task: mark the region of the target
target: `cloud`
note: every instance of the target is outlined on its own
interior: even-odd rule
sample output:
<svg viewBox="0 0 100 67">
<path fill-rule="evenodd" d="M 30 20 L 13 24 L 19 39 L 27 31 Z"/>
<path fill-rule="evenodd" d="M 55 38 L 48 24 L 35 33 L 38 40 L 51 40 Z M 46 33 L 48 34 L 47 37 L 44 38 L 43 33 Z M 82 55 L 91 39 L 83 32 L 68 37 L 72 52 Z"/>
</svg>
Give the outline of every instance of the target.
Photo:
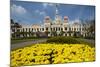
<svg viewBox="0 0 100 67">
<path fill-rule="evenodd" d="M 81 19 L 80 21 L 77 17 L 76 19 L 68 21 L 72 24 L 76 22 L 79 23 L 81 23 Z"/>
<path fill-rule="evenodd" d="M 50 6 L 54 6 L 54 4 L 50 3 L 47 4 Z"/>
<path fill-rule="evenodd" d="M 43 7 L 46 8 L 49 6 L 54 6 L 54 4 L 50 3 L 43 3 Z"/>
<path fill-rule="evenodd" d="M 35 13 L 40 16 L 46 16 L 46 12 L 45 11 L 35 10 Z"/>
<path fill-rule="evenodd" d="M 41 13 L 40 11 L 40 15 L 46 16 L 46 14 L 43 10 Z"/>
<path fill-rule="evenodd" d="M 11 18 L 15 20 L 14 21 L 24 24 L 25 22 L 25 24 L 29 24 L 33 22 L 33 20 L 34 16 L 31 14 L 33 13 L 31 13 L 26 9 L 20 5 L 16 5 L 15 4 L 11 5 Z"/>
<path fill-rule="evenodd" d="M 48 5 L 48 3 L 43 3 L 43 7 L 46 8 Z"/>
<path fill-rule="evenodd" d="M 27 11 L 24 7 L 15 5 L 14 3 L 11 7 L 11 12 L 17 14 L 23 14 L 27 13 Z"/>
</svg>

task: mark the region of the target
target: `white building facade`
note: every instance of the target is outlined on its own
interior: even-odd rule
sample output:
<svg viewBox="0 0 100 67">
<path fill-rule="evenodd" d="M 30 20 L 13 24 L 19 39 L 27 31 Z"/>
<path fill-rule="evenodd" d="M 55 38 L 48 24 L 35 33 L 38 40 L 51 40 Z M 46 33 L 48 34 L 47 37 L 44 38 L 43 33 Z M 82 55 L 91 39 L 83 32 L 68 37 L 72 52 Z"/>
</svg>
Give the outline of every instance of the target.
<svg viewBox="0 0 100 67">
<path fill-rule="evenodd" d="M 47 36 L 62 36 L 60 35 L 65 36 L 73 36 L 79 34 L 77 35 L 85 36 L 86 34 L 85 35 L 86 31 L 85 28 L 87 28 L 83 25 L 82 25 L 80 21 L 76 21 L 72 23 L 68 21 L 70 20 L 69 19 L 68 16 L 64 16 L 62 20 L 61 16 L 58 14 L 58 10 L 56 6 L 56 8 L 55 19 L 53 20 L 48 16 L 45 17 L 43 23 L 45 23 L 40 25 L 38 24 L 32 24 L 34 25 L 23 27 L 22 25 L 22 28 L 18 28 L 16 29 L 20 32 L 32 32 L 36 34 L 36 32 L 41 32 L 40 35 L 47 32 Z M 29 34 L 25 35 L 28 36 L 29 38 Z M 24 35 L 19 35 L 23 37 Z M 34 36 L 36 36 L 35 34 Z M 62 33 L 64 34 L 61 34 Z M 78 34 L 75 34 L 76 33 Z"/>
<path fill-rule="evenodd" d="M 56 36 L 60 36 L 61 32 L 63 32 L 63 35 L 61 36 L 74 36 L 75 32 L 79 34 L 80 35 L 85 36 L 85 26 L 80 23 L 81 22 L 75 21 L 74 23 L 70 23 L 68 20 L 68 17 L 66 16 L 64 16 L 63 20 L 59 17 L 61 16 L 57 16 L 54 21 L 51 20 L 49 16 L 46 16 L 44 20 L 44 24 L 41 25 L 37 24 L 33 24 L 32 26 L 28 26 L 24 27 L 22 25 L 22 28 L 18 28 L 16 29 L 20 31 L 18 32 L 31 32 L 35 33 L 38 32 L 42 32 L 43 33 L 48 32 L 48 34 L 46 35 L 50 36 L 54 36 L 53 33 L 54 31 L 56 34 Z M 29 34 L 26 35 L 29 37 Z"/>
</svg>

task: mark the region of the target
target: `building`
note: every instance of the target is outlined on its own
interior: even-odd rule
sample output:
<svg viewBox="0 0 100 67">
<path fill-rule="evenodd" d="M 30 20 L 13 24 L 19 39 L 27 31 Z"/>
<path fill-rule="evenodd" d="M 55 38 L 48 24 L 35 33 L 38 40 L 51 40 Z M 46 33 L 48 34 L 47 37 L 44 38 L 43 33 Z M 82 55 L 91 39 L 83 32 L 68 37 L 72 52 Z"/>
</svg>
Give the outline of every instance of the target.
<svg viewBox="0 0 100 67">
<path fill-rule="evenodd" d="M 81 22 L 77 20 L 75 22 L 71 23 L 70 24 L 68 16 L 64 16 L 62 20 L 61 15 L 60 17 L 59 13 L 56 5 L 55 19 L 53 20 L 48 16 L 45 17 L 43 22 L 45 23 L 41 25 L 37 24 L 33 24 L 33 25 L 26 27 L 28 26 L 24 27 L 23 26 L 20 28 L 18 28 L 16 29 L 20 31 L 18 32 L 28 32 L 25 34 L 26 33 L 22 34 L 19 34 L 19 37 L 24 37 L 24 36 L 28 37 L 33 36 L 37 36 L 38 33 L 38 36 L 46 36 L 44 35 L 51 36 L 86 36 L 86 34 L 85 27 L 86 29 L 85 25 L 81 24 Z M 14 33 L 13 31 L 12 33 Z M 35 35 L 32 35 L 33 34 Z"/>
</svg>

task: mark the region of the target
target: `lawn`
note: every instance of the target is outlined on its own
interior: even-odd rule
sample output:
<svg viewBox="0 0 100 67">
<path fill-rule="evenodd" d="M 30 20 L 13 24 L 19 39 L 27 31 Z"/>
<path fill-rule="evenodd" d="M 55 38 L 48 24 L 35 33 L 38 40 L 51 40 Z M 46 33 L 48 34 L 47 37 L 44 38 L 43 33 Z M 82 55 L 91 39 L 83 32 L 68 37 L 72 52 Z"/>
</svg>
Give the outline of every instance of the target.
<svg viewBox="0 0 100 67">
<path fill-rule="evenodd" d="M 15 44 L 25 42 L 36 40 L 46 39 L 44 38 L 18 38 L 16 39 L 11 39 L 11 44 Z"/>
</svg>

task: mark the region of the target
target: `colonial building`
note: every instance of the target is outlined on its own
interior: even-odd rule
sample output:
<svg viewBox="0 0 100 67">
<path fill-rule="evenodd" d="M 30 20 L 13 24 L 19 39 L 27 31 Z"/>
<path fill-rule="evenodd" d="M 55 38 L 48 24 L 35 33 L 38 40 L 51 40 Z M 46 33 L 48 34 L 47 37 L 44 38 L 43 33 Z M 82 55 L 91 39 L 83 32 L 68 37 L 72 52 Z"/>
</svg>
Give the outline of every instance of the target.
<svg viewBox="0 0 100 67">
<path fill-rule="evenodd" d="M 20 32 L 30 32 L 35 34 L 32 36 L 36 36 L 36 35 L 38 31 L 40 36 L 41 36 L 45 34 L 47 34 L 47 36 L 75 36 L 73 35 L 78 36 L 85 36 L 86 34 L 85 27 L 86 29 L 85 25 L 81 24 L 81 22 L 80 21 L 76 21 L 72 23 L 69 22 L 69 20 L 68 16 L 64 16 L 63 19 L 61 17 L 58 12 L 57 6 L 56 8 L 55 19 L 53 20 L 48 16 L 45 17 L 43 23 L 45 23 L 41 25 L 37 24 L 34 24 L 30 26 L 26 27 L 21 26 L 23 27 L 19 28 L 17 28 L 16 32 L 18 30 Z M 21 37 L 22 37 L 25 35 L 23 34 L 18 35 Z M 27 34 L 26 36 L 28 37 L 31 35 Z M 12 33 L 14 33 L 13 31 Z"/>
</svg>

